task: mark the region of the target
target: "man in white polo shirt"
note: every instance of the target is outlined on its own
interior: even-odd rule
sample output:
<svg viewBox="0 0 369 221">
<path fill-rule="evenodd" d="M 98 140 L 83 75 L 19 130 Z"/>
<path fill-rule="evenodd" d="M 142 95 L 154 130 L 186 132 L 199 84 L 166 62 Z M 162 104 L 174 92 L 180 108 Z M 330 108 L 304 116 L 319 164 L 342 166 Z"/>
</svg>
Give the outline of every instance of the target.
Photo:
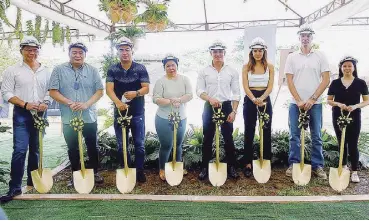
<svg viewBox="0 0 369 221">
<path fill-rule="evenodd" d="M 4 70 L 3 81 L 1 88 L 1 93 L 4 100 L 14 105 L 13 116 L 13 151 L 12 155 L 9 188 L 8 193 L 0 198 L 0 202 L 3 203 L 10 201 L 16 196 L 22 193 L 21 187 L 25 164 L 26 156 L 28 151 L 27 176 L 27 186 L 33 186 L 30 172 L 38 168 L 39 144 L 38 130 L 34 126 L 34 121 L 31 112 L 41 114 L 46 111 L 51 101 L 48 91 L 48 87 L 51 75 L 51 72 L 45 66 L 38 62 L 38 57 L 41 46 L 34 36 L 25 36 L 20 44 L 20 52 L 24 60 Z"/>
<path fill-rule="evenodd" d="M 300 128 L 298 128 L 299 108 L 309 112 L 310 120 L 309 124 L 311 135 L 312 144 L 311 159 L 312 168 L 315 175 L 322 179 L 326 179 L 327 177 L 323 169 L 324 165 L 324 160 L 322 150 L 321 127 L 322 129 L 322 94 L 329 84 L 330 80 L 329 71 L 329 65 L 325 56 L 322 52 L 312 49 L 312 43 L 314 31 L 308 26 L 302 26 L 298 32 L 299 38 L 301 45 L 299 50 L 289 55 L 286 62 L 285 71 L 288 87 L 293 99 L 292 100 L 289 109 L 290 142 L 289 161 L 289 167 L 285 174 L 292 177 L 292 164 L 300 162 L 300 148 Z"/>
<path fill-rule="evenodd" d="M 209 162 L 212 158 L 212 147 L 215 130 L 215 124 L 212 120 L 213 112 L 213 108 L 217 108 L 221 107 L 222 111 L 225 115 L 224 123 L 221 126 L 221 130 L 224 140 L 224 145 L 228 167 L 228 177 L 235 179 L 240 178 L 235 168 L 236 161 L 235 152 L 235 148 L 232 134 L 233 132 L 233 123 L 235 119 L 240 98 L 239 75 L 235 69 L 224 63 L 225 50 L 226 48 L 224 44 L 220 42 L 214 42 L 209 48 L 212 59 L 212 64 L 204 68 L 198 75 L 196 92 L 201 99 L 205 101 L 204 109 L 202 117 L 203 121 L 203 131 L 204 139 L 202 149 L 202 169 L 198 179 L 205 180 L 208 176 L 208 166 Z"/>
</svg>

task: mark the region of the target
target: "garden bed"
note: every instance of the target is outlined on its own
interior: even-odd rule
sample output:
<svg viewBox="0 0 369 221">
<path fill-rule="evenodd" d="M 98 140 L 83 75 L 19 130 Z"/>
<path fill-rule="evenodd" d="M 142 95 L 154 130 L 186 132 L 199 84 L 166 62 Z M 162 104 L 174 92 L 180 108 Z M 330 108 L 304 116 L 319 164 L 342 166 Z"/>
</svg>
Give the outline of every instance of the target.
<svg viewBox="0 0 369 221">
<path fill-rule="evenodd" d="M 137 183 L 135 188 L 131 194 L 167 195 L 201 195 L 244 196 L 301 196 L 318 195 L 322 196 L 339 195 L 360 195 L 369 193 L 369 170 L 364 170 L 359 172 L 361 182 L 357 184 L 351 183 L 348 188 L 341 193 L 335 192 L 329 185 L 328 180 L 320 180 L 313 176 L 310 182 L 307 186 L 303 187 L 298 186 L 293 183 L 292 178 L 286 177 L 285 172 L 286 168 L 273 168 L 272 175 L 267 184 L 259 184 L 253 179 L 247 179 L 239 172 L 241 177 L 237 180 L 227 180 L 223 186 L 219 187 L 213 187 L 209 181 L 202 182 L 197 179 L 199 171 L 190 171 L 185 175 L 181 184 L 176 187 L 172 187 L 168 184 L 160 180 L 158 175 L 158 171 L 150 170 L 146 170 L 147 182 L 143 184 Z M 54 185 L 50 193 L 55 194 L 69 194 L 76 193 L 73 187 L 67 187 L 68 180 L 72 178 L 70 169 L 65 169 L 54 177 Z M 94 194 L 119 194 L 115 182 L 116 171 L 102 171 L 101 174 L 105 179 L 104 184 L 96 186 L 91 193 Z M 34 189 L 27 193 L 37 193 Z"/>
</svg>

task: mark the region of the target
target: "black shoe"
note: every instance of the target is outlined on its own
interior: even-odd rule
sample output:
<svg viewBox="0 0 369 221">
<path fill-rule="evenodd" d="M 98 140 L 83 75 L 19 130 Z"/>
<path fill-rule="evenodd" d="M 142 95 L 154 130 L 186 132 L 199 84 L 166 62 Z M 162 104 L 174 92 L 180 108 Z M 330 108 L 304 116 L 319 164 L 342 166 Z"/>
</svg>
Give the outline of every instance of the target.
<svg viewBox="0 0 369 221">
<path fill-rule="evenodd" d="M 95 173 L 94 175 L 94 179 L 96 184 L 100 184 L 99 185 L 104 183 L 104 179 L 99 173 Z"/>
<path fill-rule="evenodd" d="M 232 178 L 233 179 L 238 179 L 239 177 L 239 175 L 235 168 L 232 166 L 230 166 L 227 172 L 228 172 L 228 177 Z"/>
<path fill-rule="evenodd" d="M 1 204 L 7 203 L 8 202 L 12 200 L 13 200 L 14 197 L 22 194 L 22 191 L 20 190 L 11 190 L 13 191 L 9 191 L 6 195 L 1 196 L 0 199 Z"/>
<path fill-rule="evenodd" d="M 246 178 L 249 178 L 253 176 L 252 168 L 246 167 L 243 169 L 243 173 Z"/>
<path fill-rule="evenodd" d="M 70 188 L 74 187 L 74 185 L 73 178 L 69 180 L 67 184 L 67 187 Z"/>
<path fill-rule="evenodd" d="M 139 172 L 138 170 L 136 176 L 137 182 L 141 183 L 145 183 L 146 182 L 146 178 L 145 174 L 143 170 L 139 170 Z"/>
<path fill-rule="evenodd" d="M 208 169 L 207 168 L 203 168 L 200 173 L 198 177 L 198 179 L 202 181 L 203 180 L 207 179 L 208 177 Z"/>
</svg>

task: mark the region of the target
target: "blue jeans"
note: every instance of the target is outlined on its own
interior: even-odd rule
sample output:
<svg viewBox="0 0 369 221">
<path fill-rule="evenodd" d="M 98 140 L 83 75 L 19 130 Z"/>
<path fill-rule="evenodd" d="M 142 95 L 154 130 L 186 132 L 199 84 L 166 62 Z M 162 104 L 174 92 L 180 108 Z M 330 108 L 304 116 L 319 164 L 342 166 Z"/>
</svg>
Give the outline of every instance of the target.
<svg viewBox="0 0 369 221">
<path fill-rule="evenodd" d="M 165 163 L 167 163 L 169 158 L 170 153 L 172 152 L 173 144 L 173 131 L 171 127 L 169 125 L 169 120 L 167 119 L 162 118 L 156 115 L 155 120 L 155 125 L 156 129 L 159 139 L 160 143 L 159 160 L 159 168 L 163 170 L 165 169 Z M 176 144 L 177 148 L 176 153 L 176 161 L 182 161 L 182 144 L 184 137 L 184 136 L 186 129 L 186 119 L 182 119 L 184 120 L 181 120 L 180 125 L 177 130 L 177 140 Z"/>
<path fill-rule="evenodd" d="M 311 157 L 311 161 L 312 169 L 314 170 L 320 167 L 324 167 L 324 159 L 323 154 L 321 134 L 322 124 L 322 104 L 314 104 L 312 108 L 308 112 L 310 116 L 310 120 L 309 124 L 311 136 L 312 144 Z M 290 139 L 289 160 L 289 165 L 300 162 L 300 131 L 301 131 L 298 127 L 299 109 L 296 104 L 290 104 L 289 111 L 289 117 Z"/>
<path fill-rule="evenodd" d="M 128 151 L 128 143 L 129 145 L 128 139 L 129 131 L 131 131 L 132 136 L 135 149 L 135 167 L 139 170 L 143 170 L 145 153 L 144 143 L 145 137 L 145 117 L 144 115 L 141 115 L 137 116 L 133 116 L 130 125 L 126 130 L 127 155 L 128 160 L 128 164 L 131 168 L 131 159 L 130 155 Z M 117 117 L 115 117 L 114 122 L 114 127 L 117 140 L 118 144 L 118 157 L 120 164 L 124 167 L 123 151 L 122 146 L 123 146 L 122 139 L 122 129 L 118 123 L 117 122 Z"/>
<path fill-rule="evenodd" d="M 14 142 L 11 164 L 11 170 L 10 175 L 11 179 L 9 183 L 9 190 L 21 190 L 22 179 L 24 174 L 25 162 L 26 155 L 28 150 L 29 150 L 27 170 L 27 174 L 28 178 L 27 183 L 32 183 L 31 175 L 31 171 L 38 169 L 39 145 L 38 138 L 38 130 L 34 128 L 32 115 L 28 110 L 15 106 L 13 112 L 13 144 Z"/>
</svg>

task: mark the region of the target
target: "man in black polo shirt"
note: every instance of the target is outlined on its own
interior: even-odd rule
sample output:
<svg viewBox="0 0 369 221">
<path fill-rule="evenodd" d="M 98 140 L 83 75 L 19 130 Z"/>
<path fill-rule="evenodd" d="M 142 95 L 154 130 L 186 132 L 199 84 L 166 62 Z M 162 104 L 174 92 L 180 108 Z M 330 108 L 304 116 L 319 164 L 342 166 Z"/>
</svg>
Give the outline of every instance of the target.
<svg viewBox="0 0 369 221">
<path fill-rule="evenodd" d="M 145 156 L 144 143 L 145 134 L 144 95 L 149 92 L 149 78 L 148 73 L 144 65 L 132 61 L 133 49 L 133 44 L 130 39 L 123 37 L 118 42 L 116 46 L 120 60 L 120 63 L 115 64 L 110 67 L 107 73 L 106 84 L 106 90 L 107 94 L 114 103 L 116 107 L 114 113 L 114 125 L 116 136 L 118 143 L 118 158 L 121 164 L 124 166 L 122 148 L 122 131 L 117 122 L 119 115 L 118 111 L 121 111 L 122 115 L 124 115 L 127 108 L 129 106 L 128 115 L 132 115 L 130 128 L 134 143 L 135 149 L 135 160 L 137 172 L 137 182 L 145 182 L 146 178 L 143 171 L 144 157 Z M 130 164 L 130 156 L 128 156 L 128 164 Z M 129 130 L 127 130 L 127 144 Z"/>
</svg>

